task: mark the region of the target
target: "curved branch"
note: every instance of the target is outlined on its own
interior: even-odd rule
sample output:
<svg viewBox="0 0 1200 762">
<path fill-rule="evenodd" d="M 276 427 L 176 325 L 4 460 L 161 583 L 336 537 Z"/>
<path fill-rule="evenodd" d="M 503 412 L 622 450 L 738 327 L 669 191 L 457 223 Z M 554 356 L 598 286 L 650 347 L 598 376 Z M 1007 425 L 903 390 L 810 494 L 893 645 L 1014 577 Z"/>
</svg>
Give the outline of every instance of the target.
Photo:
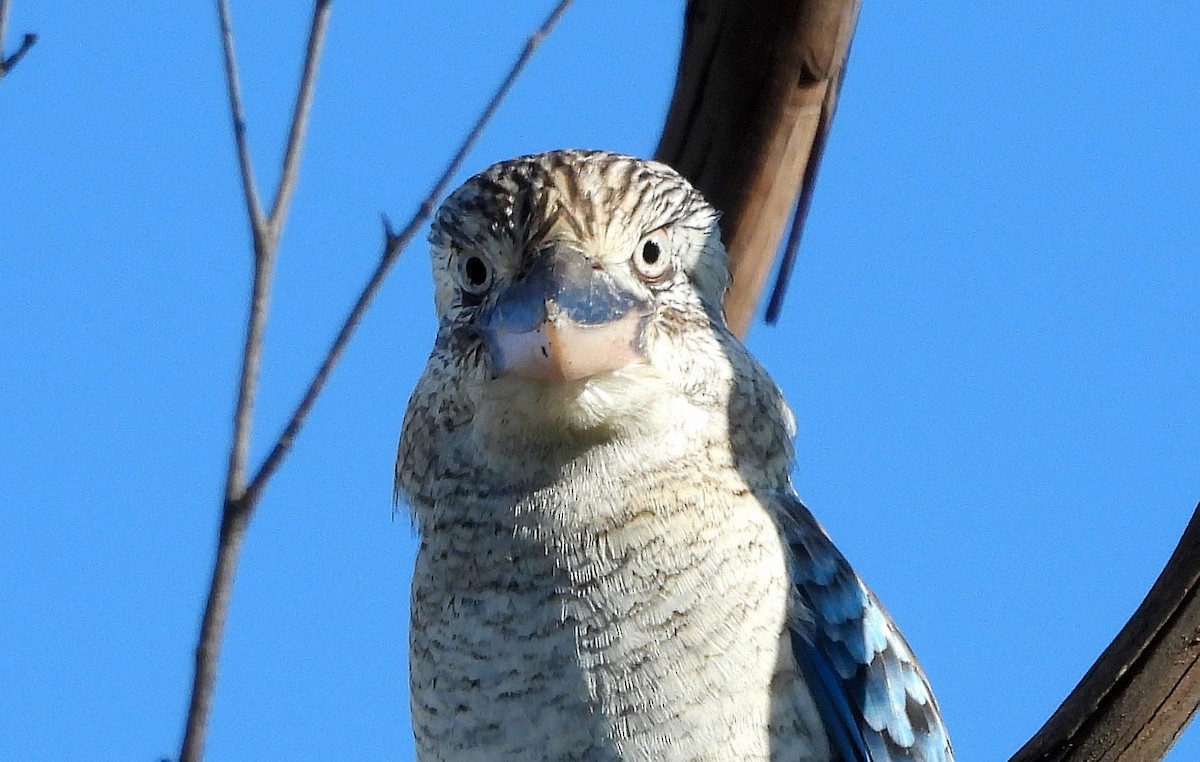
<svg viewBox="0 0 1200 762">
<path fill-rule="evenodd" d="M 1043 728 L 1012 758 L 1011 762 L 1137 762 L 1163 758 L 1200 707 L 1200 508 L 1199 504 L 1169 561 L 1137 611 Z"/>
<path fill-rule="evenodd" d="M 740 336 L 747 332 L 789 218 L 795 217 L 793 242 L 797 242 L 811 196 L 826 134 L 830 128 L 861 0 L 771 0 L 752 4 L 725 0 L 690 0 L 687 7 L 683 47 L 674 94 L 656 157 L 686 175 L 722 213 L 723 237 L 730 253 L 733 282 L 725 304 L 727 321 Z"/>
</svg>

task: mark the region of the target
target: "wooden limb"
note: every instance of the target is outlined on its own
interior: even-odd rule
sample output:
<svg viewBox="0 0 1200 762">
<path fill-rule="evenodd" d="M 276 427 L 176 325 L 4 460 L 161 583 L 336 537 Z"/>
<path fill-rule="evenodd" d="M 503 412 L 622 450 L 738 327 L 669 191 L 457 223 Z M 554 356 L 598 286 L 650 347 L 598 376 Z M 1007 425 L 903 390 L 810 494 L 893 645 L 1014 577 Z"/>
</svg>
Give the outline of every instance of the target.
<svg viewBox="0 0 1200 762">
<path fill-rule="evenodd" d="M 1137 611 L 1047 723 L 1013 758 L 1011 762 L 1141 762 L 1162 759 L 1200 707 L 1200 582 L 1200 509 L 1198 505 L 1171 558 Z"/>
<path fill-rule="evenodd" d="M 733 283 L 724 308 L 731 328 L 743 337 L 748 329 L 789 219 L 795 217 L 793 241 L 798 242 L 826 135 L 830 128 L 861 0 L 766 0 L 754 4 L 730 0 L 689 0 L 685 20 L 684 41 L 674 93 L 656 157 L 686 175 L 722 213 L 722 232 L 731 257 Z"/>
</svg>

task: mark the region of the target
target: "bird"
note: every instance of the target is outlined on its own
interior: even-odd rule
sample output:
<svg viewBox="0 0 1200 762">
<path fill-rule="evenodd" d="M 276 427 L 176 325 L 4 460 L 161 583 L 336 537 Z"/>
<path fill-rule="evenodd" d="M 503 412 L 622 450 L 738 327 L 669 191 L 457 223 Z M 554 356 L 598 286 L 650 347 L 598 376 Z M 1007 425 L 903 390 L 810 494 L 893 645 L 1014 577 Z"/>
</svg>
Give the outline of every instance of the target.
<svg viewBox="0 0 1200 762">
<path fill-rule="evenodd" d="M 438 327 L 434 347 L 405 411 L 396 464 L 396 498 L 408 503 L 419 538 L 411 591 L 409 641 L 410 705 L 418 760 L 788 760 L 794 762 L 951 762 L 954 752 L 927 677 L 895 624 L 798 497 L 791 481 L 795 422 L 781 391 L 725 323 L 721 306 L 730 278 L 717 212 L 688 181 L 664 164 L 604 151 L 560 150 L 503 160 L 467 180 L 437 208 L 429 236 Z"/>
</svg>

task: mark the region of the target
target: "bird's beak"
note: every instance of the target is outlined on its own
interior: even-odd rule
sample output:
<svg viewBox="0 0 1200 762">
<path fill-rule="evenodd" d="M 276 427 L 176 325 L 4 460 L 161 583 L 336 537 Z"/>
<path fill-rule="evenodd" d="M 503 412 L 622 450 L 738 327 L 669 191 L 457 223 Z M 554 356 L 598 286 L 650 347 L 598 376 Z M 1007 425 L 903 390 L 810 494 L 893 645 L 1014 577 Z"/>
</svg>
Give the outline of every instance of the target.
<svg viewBox="0 0 1200 762">
<path fill-rule="evenodd" d="M 620 286 L 600 263 L 574 250 L 555 248 L 540 254 L 528 271 L 501 294 L 493 307 L 482 315 L 481 328 L 491 354 L 494 376 L 513 375 L 547 381 L 573 381 L 625 367 L 642 359 L 642 332 L 651 311 L 649 303 Z"/>
</svg>

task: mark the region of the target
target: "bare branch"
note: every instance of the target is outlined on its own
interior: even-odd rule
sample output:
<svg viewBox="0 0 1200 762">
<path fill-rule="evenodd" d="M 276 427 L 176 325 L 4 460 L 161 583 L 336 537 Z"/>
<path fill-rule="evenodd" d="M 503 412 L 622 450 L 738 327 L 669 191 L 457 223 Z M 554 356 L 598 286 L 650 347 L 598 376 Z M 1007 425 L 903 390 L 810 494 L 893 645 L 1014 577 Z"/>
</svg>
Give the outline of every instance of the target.
<svg viewBox="0 0 1200 762">
<path fill-rule="evenodd" d="M 37 41 L 37 35 L 33 33 L 27 33 L 23 35 L 21 43 L 15 52 L 6 57 L 2 54 L 7 27 L 7 21 L 10 5 L 9 0 L 0 0 L 0 80 L 16 66 L 29 50 Z"/>
<path fill-rule="evenodd" d="M 245 500 L 244 488 L 254 404 L 279 235 L 295 181 L 295 164 L 311 104 L 315 71 L 330 8 L 330 0 L 317 0 L 287 151 L 285 167 L 270 220 L 264 219 L 251 163 L 227 0 L 217 0 L 228 93 L 245 201 L 253 239 L 254 251 L 253 284 L 237 399 L 217 554 L 196 651 L 192 693 L 180 756 L 181 762 L 201 759 L 215 686 L 221 645 L 240 550 L 254 504 Z"/>
<path fill-rule="evenodd" d="M 255 240 L 256 255 L 260 255 L 261 237 L 265 229 L 263 213 L 255 182 L 247 137 L 241 91 L 234 49 L 232 27 L 227 0 L 217 0 L 218 13 L 228 96 L 244 197 Z"/>
<path fill-rule="evenodd" d="M 522 51 L 482 112 L 438 180 L 399 234 L 392 234 L 390 223 L 385 221 L 385 247 L 379 263 L 343 323 L 317 371 L 289 420 L 247 488 L 245 500 L 252 503 L 257 500 L 265 483 L 276 470 L 289 450 L 328 378 L 329 373 L 340 358 L 351 336 L 398 256 L 428 219 L 435 207 L 437 200 L 443 195 L 465 158 L 541 43 L 571 5 L 572 0 L 562 0 L 528 38 Z"/>
<path fill-rule="evenodd" d="M 809 202 L 824 139 L 830 126 L 861 0 L 764 0 L 755 4 L 728 0 L 689 0 L 678 76 L 671 106 L 656 155 L 688 177 L 722 213 L 722 231 L 730 254 L 733 282 L 724 306 L 732 330 L 745 335 L 774 260 L 786 222 L 797 209 L 796 241 Z"/>
<path fill-rule="evenodd" d="M 278 189 L 273 203 L 268 225 L 273 239 L 277 239 L 284 224 L 296 183 L 301 150 L 304 142 L 315 84 L 316 74 L 332 4 L 332 0 L 317 0 L 308 42 L 302 79 L 295 105 Z"/>
<path fill-rule="evenodd" d="M 227 0 L 217 0 L 230 103 L 245 198 L 255 246 L 254 282 L 235 417 L 234 432 L 217 553 L 198 644 L 192 695 L 179 762 L 193 762 L 202 756 L 218 666 L 221 645 L 238 559 L 248 523 L 267 481 L 282 462 L 350 338 L 396 259 L 431 214 L 436 202 L 445 191 L 470 150 L 539 45 L 571 4 L 571 0 L 562 0 L 526 42 L 525 47 L 417 212 L 399 234 L 394 234 L 385 219 L 385 247 L 380 262 L 349 313 L 299 404 L 249 485 L 243 488 L 255 391 L 276 249 L 296 182 L 321 49 L 332 0 L 316 0 L 301 83 L 299 87 L 281 175 L 269 219 L 264 217 L 255 184 L 246 135 Z"/>
<path fill-rule="evenodd" d="M 1138 762 L 1163 758 L 1200 707 L 1200 528 L 1200 506 L 1197 507 L 1170 560 L 1134 615 L 1042 729 L 1012 758 L 1011 762 Z"/>
<path fill-rule="evenodd" d="M 196 651 L 193 685 L 179 762 L 197 762 L 202 759 L 218 669 L 222 639 L 228 614 L 234 578 L 250 514 L 226 502 L 223 512 L 215 563 Z"/>
</svg>

